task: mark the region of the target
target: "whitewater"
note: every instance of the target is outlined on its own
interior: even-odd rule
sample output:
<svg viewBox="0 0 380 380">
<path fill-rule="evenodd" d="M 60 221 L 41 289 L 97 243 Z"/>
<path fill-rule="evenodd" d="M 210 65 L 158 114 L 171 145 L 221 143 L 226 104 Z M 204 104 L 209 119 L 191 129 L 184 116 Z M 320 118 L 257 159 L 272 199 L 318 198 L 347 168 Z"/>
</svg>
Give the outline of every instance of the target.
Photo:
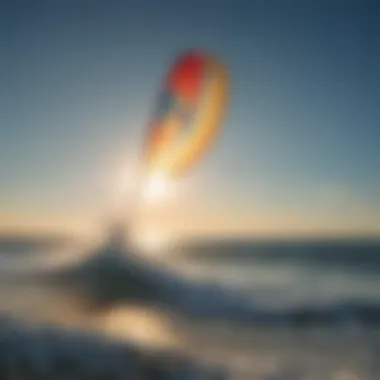
<svg viewBox="0 0 380 380">
<path fill-rule="evenodd" d="M 316 254 L 310 255 L 306 264 L 288 248 L 276 247 L 284 252 L 281 266 L 273 253 L 265 255 L 265 260 L 256 253 L 246 258 L 237 247 L 229 247 L 226 254 L 217 258 L 208 256 L 212 248 L 196 248 L 198 254 L 169 254 L 161 261 L 147 259 L 119 247 L 105 246 L 98 248 L 69 247 L 32 250 L 25 246 L 17 253 L 9 254 L 9 244 L 2 247 L 0 273 L 0 308 L 6 322 L 1 325 L 1 347 L 14 347 L 5 366 L 9 371 L 17 360 L 28 358 L 31 364 L 51 373 L 51 363 L 64 352 L 76 358 L 78 371 L 90 371 L 95 362 L 91 358 L 109 351 L 102 367 L 137 378 L 144 378 L 142 367 L 154 367 L 157 374 L 147 378 L 187 378 L 320 380 L 379 379 L 380 337 L 378 326 L 379 316 L 377 284 L 379 278 L 373 264 L 358 277 L 357 272 L 345 269 L 336 265 L 337 260 L 315 264 Z M 138 370 L 131 364 L 133 355 L 159 359 L 144 359 Z M 330 284 L 330 291 L 320 286 L 331 278 L 334 271 L 341 277 Z M 376 246 L 371 248 L 374 259 L 379 251 Z M 37 345 L 41 352 L 40 360 L 35 355 Z"/>
</svg>

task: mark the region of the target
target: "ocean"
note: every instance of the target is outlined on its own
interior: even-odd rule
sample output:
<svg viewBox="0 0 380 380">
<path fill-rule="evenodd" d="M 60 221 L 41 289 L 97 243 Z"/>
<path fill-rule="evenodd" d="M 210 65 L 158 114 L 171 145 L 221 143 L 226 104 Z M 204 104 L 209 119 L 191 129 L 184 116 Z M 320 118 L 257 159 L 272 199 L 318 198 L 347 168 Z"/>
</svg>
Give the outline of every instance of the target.
<svg viewBox="0 0 380 380">
<path fill-rule="evenodd" d="M 318 241 L 316 242 L 290 242 L 222 243 L 210 243 L 194 245 L 183 249 L 178 255 L 174 255 L 172 263 L 183 275 L 219 284 L 238 291 L 257 305 L 261 303 L 263 308 L 276 307 L 287 309 L 300 308 L 320 310 L 326 307 L 332 308 L 340 306 L 348 309 L 352 306 L 353 317 L 364 323 L 380 323 L 380 309 L 376 309 L 380 302 L 380 243 L 375 241 L 353 241 L 349 242 L 335 241 Z"/>
<path fill-rule="evenodd" d="M 150 346 L 166 348 L 188 352 L 200 359 L 227 368 L 232 379 L 301 380 L 376 380 L 380 379 L 380 241 L 359 241 L 243 242 L 202 242 L 172 246 L 159 255 L 160 260 L 153 260 L 154 266 L 178 277 L 187 285 L 167 282 L 180 301 L 172 310 L 163 304 L 138 302 L 138 297 L 116 301 L 105 309 L 87 308 L 87 293 L 81 288 L 58 286 L 28 279 L 31 274 L 51 271 L 55 268 L 67 267 L 91 259 L 91 250 L 63 245 L 59 246 L 3 242 L 0 246 L 0 312 L 26 321 L 68 326 L 76 329 L 93 331 Z"/>
</svg>

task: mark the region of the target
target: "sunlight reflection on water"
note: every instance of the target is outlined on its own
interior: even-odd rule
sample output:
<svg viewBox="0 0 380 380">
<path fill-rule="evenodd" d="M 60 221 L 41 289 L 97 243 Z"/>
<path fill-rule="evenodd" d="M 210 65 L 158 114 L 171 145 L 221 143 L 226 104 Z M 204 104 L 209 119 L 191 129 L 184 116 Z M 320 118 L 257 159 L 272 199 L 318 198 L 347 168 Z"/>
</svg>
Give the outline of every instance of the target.
<svg viewBox="0 0 380 380">
<path fill-rule="evenodd" d="M 267 378 L 274 373 L 280 373 L 283 378 L 296 379 L 314 378 L 306 375 L 299 376 L 292 370 L 308 373 L 318 380 L 352 378 L 358 374 L 362 374 L 361 379 L 377 379 L 376 355 L 380 342 L 379 333 L 373 330 L 361 331 L 356 335 L 343 331 L 309 331 L 289 328 L 261 328 L 250 326 L 229 325 L 213 321 L 208 323 L 170 316 L 158 309 L 151 309 L 129 305 L 122 305 L 102 311 L 86 308 L 85 297 L 80 290 L 68 291 L 56 287 L 5 281 L 0 275 L 0 313 L 5 313 L 32 322 L 49 323 L 78 328 L 82 330 L 93 330 L 115 337 L 135 341 L 143 345 L 188 351 L 195 354 L 205 361 L 227 366 L 248 375 L 235 378 L 240 380 L 244 378 L 251 379 L 254 374 L 258 378 Z M 12 257 L 2 267 L 5 271 L 27 269 L 31 272 L 46 265 L 59 266 L 79 259 L 73 252 L 70 258 L 63 253 L 50 259 L 46 256 L 33 256 L 33 266 L 29 264 L 32 260 Z M 238 270 L 227 272 L 221 265 L 218 269 L 213 266 L 219 276 L 238 277 Z M 286 270 L 281 272 L 283 278 L 290 279 L 290 274 Z M 197 268 L 199 277 L 202 268 Z M 205 273 L 209 268 L 203 267 Z"/>
</svg>

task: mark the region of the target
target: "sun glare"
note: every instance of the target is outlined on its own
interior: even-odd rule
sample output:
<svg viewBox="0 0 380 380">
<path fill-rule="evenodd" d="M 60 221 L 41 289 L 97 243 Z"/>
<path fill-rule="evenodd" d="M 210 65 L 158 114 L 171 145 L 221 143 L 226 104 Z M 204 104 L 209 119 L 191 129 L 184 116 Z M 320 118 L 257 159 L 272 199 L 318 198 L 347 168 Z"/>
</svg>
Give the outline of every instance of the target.
<svg viewBox="0 0 380 380">
<path fill-rule="evenodd" d="M 165 249 L 169 247 L 170 243 L 170 236 L 162 232 L 154 231 L 146 231 L 138 233 L 135 240 L 135 244 L 145 253 L 150 254 L 157 254 L 161 252 L 165 251 Z"/>
<path fill-rule="evenodd" d="M 168 197 L 171 193 L 172 187 L 170 182 L 168 178 L 162 175 L 155 175 L 147 181 L 144 187 L 143 192 L 143 198 L 147 201 L 154 201 Z"/>
</svg>

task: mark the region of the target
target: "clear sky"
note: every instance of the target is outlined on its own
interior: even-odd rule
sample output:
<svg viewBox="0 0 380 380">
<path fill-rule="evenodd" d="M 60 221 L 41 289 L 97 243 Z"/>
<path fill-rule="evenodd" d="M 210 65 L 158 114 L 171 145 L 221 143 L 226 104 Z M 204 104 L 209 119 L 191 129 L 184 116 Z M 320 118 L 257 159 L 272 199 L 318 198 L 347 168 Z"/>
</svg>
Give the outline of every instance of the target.
<svg viewBox="0 0 380 380">
<path fill-rule="evenodd" d="M 140 1 L 89 0 L 1 1 L 0 18 L 0 229 L 91 228 L 98 223 L 125 174 L 133 169 L 162 77 L 174 57 L 185 48 L 197 47 L 211 51 L 228 63 L 232 78 L 232 99 L 222 135 L 210 154 L 184 179 L 177 184 L 176 196 L 146 208 L 141 217 L 151 228 L 159 228 L 173 233 L 283 235 L 343 234 L 380 235 L 380 48 L 380 8 L 376 1 L 324 0 L 244 0 Z"/>
</svg>

